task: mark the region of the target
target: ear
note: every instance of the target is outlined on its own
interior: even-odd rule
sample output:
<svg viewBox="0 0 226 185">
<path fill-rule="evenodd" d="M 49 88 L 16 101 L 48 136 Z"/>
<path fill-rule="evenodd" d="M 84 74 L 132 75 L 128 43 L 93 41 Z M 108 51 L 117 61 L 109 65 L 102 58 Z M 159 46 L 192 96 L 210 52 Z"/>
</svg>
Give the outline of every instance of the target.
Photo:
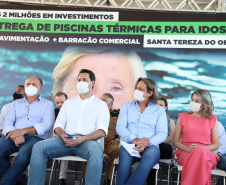
<svg viewBox="0 0 226 185">
<path fill-rule="evenodd" d="M 40 92 L 42 90 L 43 86 L 40 86 Z"/>
<path fill-rule="evenodd" d="M 94 87 L 95 81 L 91 81 L 92 83 L 92 89 Z"/>
<path fill-rule="evenodd" d="M 113 103 L 112 101 L 109 105 L 110 109 L 112 108 L 113 104 Z"/>
</svg>

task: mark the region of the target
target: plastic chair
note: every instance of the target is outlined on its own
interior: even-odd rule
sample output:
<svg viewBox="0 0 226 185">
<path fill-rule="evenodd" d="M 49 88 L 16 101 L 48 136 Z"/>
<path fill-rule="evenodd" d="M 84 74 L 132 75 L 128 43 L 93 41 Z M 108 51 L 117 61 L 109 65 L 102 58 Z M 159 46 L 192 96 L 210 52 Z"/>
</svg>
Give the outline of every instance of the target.
<svg viewBox="0 0 226 185">
<path fill-rule="evenodd" d="M 114 159 L 112 173 L 110 185 L 114 184 L 113 183 L 113 181 L 115 170 L 115 165 L 118 165 L 119 163 L 119 158 L 115 158 L 117 159 Z M 154 169 L 156 169 L 156 178 L 155 185 L 157 185 L 157 181 L 159 166 L 158 162 L 153 168 Z M 135 162 L 133 165 L 133 167 L 137 167 L 139 164 L 139 162 Z M 115 184 L 116 182 L 116 177 L 115 179 Z"/>
<path fill-rule="evenodd" d="M 49 181 L 49 185 L 51 185 L 52 176 L 54 168 L 55 162 L 57 159 L 58 161 L 65 160 L 71 161 L 82 162 L 86 162 L 86 159 L 76 156 L 65 156 L 63 157 L 53 158 L 53 161 L 51 169 Z M 105 138 L 101 138 L 100 141 L 101 148 L 104 153 L 104 139 Z M 103 156 L 103 158 L 108 156 L 105 154 Z M 82 180 L 82 185 L 83 183 L 83 178 Z M 107 174 L 106 177 L 107 179 Z M 56 176 L 54 177 L 56 178 Z M 56 179 L 54 180 L 56 181 Z"/>
<path fill-rule="evenodd" d="M 211 175 L 222 176 L 223 178 L 223 184 L 225 185 L 225 182 L 226 172 L 222 170 L 216 168 L 212 170 L 211 171 Z M 177 181 L 177 185 L 179 185 L 180 179 L 180 173 L 182 172 L 183 166 L 178 165 L 178 174 Z"/>
</svg>

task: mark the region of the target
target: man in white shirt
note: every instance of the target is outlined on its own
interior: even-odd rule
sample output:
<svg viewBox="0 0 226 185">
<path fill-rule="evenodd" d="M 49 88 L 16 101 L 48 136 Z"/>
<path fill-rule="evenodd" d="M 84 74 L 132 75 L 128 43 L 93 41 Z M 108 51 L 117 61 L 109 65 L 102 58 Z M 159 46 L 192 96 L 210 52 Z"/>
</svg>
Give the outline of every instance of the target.
<svg viewBox="0 0 226 185">
<path fill-rule="evenodd" d="M 48 159 L 65 156 L 73 156 L 73 155 L 81 157 L 87 160 L 87 166 L 85 182 L 86 185 L 100 185 L 102 170 L 102 161 L 103 153 L 99 143 L 99 139 L 107 135 L 110 116 L 107 104 L 93 95 L 93 88 L 95 81 L 95 74 L 91 71 L 83 68 L 79 73 L 77 80 L 77 89 L 79 93 L 79 96 L 67 100 L 63 105 L 55 122 L 54 131 L 59 137 L 50 139 L 37 143 L 33 148 L 30 164 L 30 171 L 28 181 L 29 185 L 45 185 L 46 163 Z"/>
</svg>

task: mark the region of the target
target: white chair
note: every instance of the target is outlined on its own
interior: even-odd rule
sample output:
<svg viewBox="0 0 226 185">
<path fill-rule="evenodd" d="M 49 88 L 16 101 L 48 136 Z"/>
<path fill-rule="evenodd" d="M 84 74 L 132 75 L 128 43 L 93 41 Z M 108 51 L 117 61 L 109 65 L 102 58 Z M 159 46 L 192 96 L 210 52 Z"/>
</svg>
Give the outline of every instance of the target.
<svg viewBox="0 0 226 185">
<path fill-rule="evenodd" d="M 226 172 L 222 170 L 220 170 L 216 168 L 212 170 L 211 171 L 211 175 L 222 176 L 223 178 L 223 184 L 225 185 L 225 182 Z M 180 179 L 180 173 L 182 172 L 183 166 L 178 165 L 178 174 L 177 181 L 177 185 L 179 185 Z"/>
<path fill-rule="evenodd" d="M 168 183 L 167 184 L 169 185 L 170 183 L 170 171 L 171 171 L 170 167 L 172 164 L 172 159 L 160 159 L 159 162 L 160 164 L 163 163 L 167 165 L 168 166 L 168 170 L 167 174 L 168 178 Z"/>
<path fill-rule="evenodd" d="M 114 184 L 113 183 L 113 181 L 115 170 L 115 166 L 119 164 L 119 158 L 115 158 L 117 159 L 114 159 L 112 173 L 110 185 Z M 155 185 L 157 185 L 158 173 L 159 168 L 159 164 L 158 163 L 152 168 L 155 169 L 156 169 L 156 176 Z M 140 162 L 135 162 L 133 165 L 133 167 L 137 167 L 139 163 Z M 115 184 L 116 182 L 116 177 L 115 179 Z"/>
<path fill-rule="evenodd" d="M 53 158 L 53 163 L 51 169 L 49 181 L 49 185 L 51 185 L 52 176 L 55 163 L 56 160 L 60 161 L 63 160 L 73 161 L 80 162 L 86 162 L 86 159 L 76 156 L 65 156 L 63 157 Z M 105 138 L 101 138 L 100 141 L 101 148 L 104 153 L 104 139 Z M 103 157 L 108 157 L 106 156 L 108 155 L 104 154 Z M 82 180 L 82 185 L 83 183 L 83 178 Z"/>
</svg>

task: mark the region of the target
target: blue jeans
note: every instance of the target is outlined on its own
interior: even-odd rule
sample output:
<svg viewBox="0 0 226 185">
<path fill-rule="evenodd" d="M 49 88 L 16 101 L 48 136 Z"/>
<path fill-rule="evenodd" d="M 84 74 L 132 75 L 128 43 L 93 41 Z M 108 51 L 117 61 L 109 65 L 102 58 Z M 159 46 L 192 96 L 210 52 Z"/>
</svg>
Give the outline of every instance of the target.
<svg viewBox="0 0 226 185">
<path fill-rule="evenodd" d="M 226 154 L 224 154 L 224 156 L 223 154 L 217 164 L 217 168 L 220 168 L 218 169 L 226 171 Z M 223 177 L 219 177 L 217 184 L 218 185 L 223 185 Z"/>
<path fill-rule="evenodd" d="M 120 147 L 119 152 L 119 162 L 118 171 L 117 175 L 118 185 L 143 185 L 149 173 L 149 172 L 153 167 L 159 160 L 160 156 L 160 152 L 158 147 L 157 147 L 153 145 L 147 147 L 141 155 L 141 159 L 134 157 L 130 156 L 130 155 L 125 149 L 123 146 Z M 138 166 L 135 171 L 131 174 L 132 166 L 133 163 L 138 162 L 136 161 L 140 161 L 139 165 Z"/>
<path fill-rule="evenodd" d="M 0 175 L 3 176 L 2 181 L 1 179 L 0 185 L 13 185 L 17 183 L 22 177 L 23 172 L 24 172 L 29 164 L 33 145 L 42 139 L 36 136 L 25 135 L 25 143 L 17 147 L 13 141 L 9 138 L 5 140 L 5 137 L 0 138 Z M 18 152 L 18 154 L 14 161 L 11 165 L 7 159 L 5 158 L 14 152 Z"/>
<path fill-rule="evenodd" d="M 85 185 L 100 185 L 102 172 L 103 154 L 100 144 L 96 141 L 87 141 L 75 147 L 66 147 L 64 141 L 60 138 L 52 138 L 36 143 L 34 146 L 32 152 L 28 181 L 28 185 L 45 185 L 46 167 L 46 163 L 49 159 L 66 156 L 78 156 L 83 158 L 87 160 L 87 166 L 85 178 Z"/>
</svg>

